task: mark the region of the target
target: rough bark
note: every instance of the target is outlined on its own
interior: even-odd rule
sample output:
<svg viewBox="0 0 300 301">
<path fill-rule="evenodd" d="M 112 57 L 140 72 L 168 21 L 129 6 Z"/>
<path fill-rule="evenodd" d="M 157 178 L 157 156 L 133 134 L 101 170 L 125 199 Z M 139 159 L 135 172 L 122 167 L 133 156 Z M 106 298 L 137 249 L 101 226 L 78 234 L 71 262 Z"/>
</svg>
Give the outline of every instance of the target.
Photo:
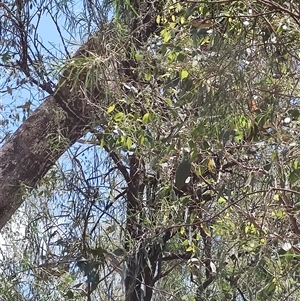
<svg viewBox="0 0 300 301">
<path fill-rule="evenodd" d="M 20 127 L 0 150 L 0 229 L 4 228 L 3 227 L 22 203 L 22 187 L 35 187 L 38 182 L 46 173 L 57 160 L 86 130 L 86 125 L 83 120 L 70 112 L 67 112 L 60 107 L 55 97 L 50 96 Z"/>
<path fill-rule="evenodd" d="M 89 57 L 91 53 L 101 56 L 106 56 L 103 44 L 103 34 L 99 31 L 80 47 L 73 57 L 73 64 L 67 65 L 60 79 L 55 92 L 47 98 L 19 128 L 0 150 L 0 231 L 22 203 L 23 188 L 34 188 L 40 180 L 66 150 L 80 138 L 91 126 L 91 122 L 97 118 L 101 127 L 102 116 L 109 101 L 108 93 L 118 81 L 116 61 L 106 59 L 106 64 L 100 67 L 110 75 L 103 74 L 103 78 L 98 78 L 99 85 L 86 88 L 86 79 L 88 72 L 80 66 L 80 61 L 76 69 L 76 58 Z"/>
<path fill-rule="evenodd" d="M 26 120 L 0 150 L 0 231 L 22 203 L 23 187 L 34 188 L 38 182 L 47 172 L 64 152 L 86 132 L 93 116 L 95 105 L 99 108 L 97 118 L 100 119 L 99 112 L 104 111 L 108 104 L 107 91 L 115 89 L 111 85 L 119 84 L 115 71 L 117 70 L 116 62 L 109 61 L 107 66 L 109 77 L 102 85 L 103 92 L 97 88 L 89 91 L 88 96 L 93 95 L 98 100 L 96 104 L 85 99 L 85 95 L 80 94 L 78 87 L 76 94 L 72 88 L 72 79 L 73 75 L 84 83 L 86 74 L 82 74 L 77 77 L 75 69 L 67 70 L 60 81 L 60 89 L 46 99 L 42 105 Z M 144 17 L 140 25 L 133 21 L 132 28 L 134 41 L 138 41 L 137 46 L 146 41 L 157 28 L 152 1 L 142 1 L 146 5 L 142 9 L 138 4 L 136 8 Z M 91 52 L 97 52 L 103 41 L 106 37 L 103 33 L 101 42 L 95 35 L 85 44 L 81 46 L 74 57 L 89 56 Z M 125 55 L 125 61 L 122 61 L 123 71 L 126 75 L 126 63 L 131 69 L 134 62 Z M 143 29 L 137 30 L 138 25 Z"/>
</svg>

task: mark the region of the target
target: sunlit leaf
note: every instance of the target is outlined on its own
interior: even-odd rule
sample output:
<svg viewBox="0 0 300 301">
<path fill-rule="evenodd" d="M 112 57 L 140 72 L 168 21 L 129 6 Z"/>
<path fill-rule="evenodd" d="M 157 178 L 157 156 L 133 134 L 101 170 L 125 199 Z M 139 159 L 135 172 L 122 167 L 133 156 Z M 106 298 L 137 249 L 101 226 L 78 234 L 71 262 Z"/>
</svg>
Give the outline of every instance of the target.
<svg viewBox="0 0 300 301">
<path fill-rule="evenodd" d="M 145 72 L 144 77 L 146 81 L 150 81 L 152 76 L 151 73 L 146 73 Z"/>
<path fill-rule="evenodd" d="M 119 112 L 114 116 L 114 120 L 117 122 L 120 122 L 123 118 L 124 117 L 124 113 L 123 112 Z"/>
<path fill-rule="evenodd" d="M 160 24 L 161 19 L 160 15 L 157 15 L 156 20 L 157 24 Z"/>
<path fill-rule="evenodd" d="M 144 57 L 141 53 L 137 52 L 136 54 L 135 52 L 135 58 L 137 62 L 138 60 L 138 62 L 142 61 Z"/>
<path fill-rule="evenodd" d="M 221 197 L 218 199 L 218 203 L 220 204 L 224 204 L 228 202 L 227 201 L 225 198 Z"/>
<path fill-rule="evenodd" d="M 142 119 L 142 121 L 145 125 L 146 124 L 149 122 L 149 117 L 150 115 L 148 111 L 146 114 L 145 113 Z"/>
<path fill-rule="evenodd" d="M 129 137 L 127 137 L 126 142 L 126 146 L 129 151 L 131 148 L 133 143 L 132 142 L 131 138 Z"/>
<path fill-rule="evenodd" d="M 182 80 L 188 77 L 189 75 L 188 71 L 186 70 L 182 70 L 180 73 L 180 77 Z"/>
<path fill-rule="evenodd" d="M 114 112 L 115 106 L 116 105 L 112 105 L 108 107 L 107 112 L 108 114 L 112 112 L 113 110 Z"/>
<path fill-rule="evenodd" d="M 169 42 L 169 40 L 170 40 L 172 36 L 170 31 L 166 29 L 165 29 L 161 31 L 161 35 L 165 43 Z"/>
<path fill-rule="evenodd" d="M 186 252 L 195 252 L 195 247 L 196 246 L 193 245 L 189 246 L 186 250 Z"/>
</svg>

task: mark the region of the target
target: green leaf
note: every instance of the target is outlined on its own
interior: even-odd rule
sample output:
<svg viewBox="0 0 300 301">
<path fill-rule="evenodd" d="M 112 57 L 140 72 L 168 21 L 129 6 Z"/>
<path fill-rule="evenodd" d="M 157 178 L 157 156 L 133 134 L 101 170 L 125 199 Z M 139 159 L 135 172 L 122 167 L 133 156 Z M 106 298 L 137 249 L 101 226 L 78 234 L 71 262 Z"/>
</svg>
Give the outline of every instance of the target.
<svg viewBox="0 0 300 301">
<path fill-rule="evenodd" d="M 218 202 L 220 204 L 226 204 L 227 202 L 227 200 L 225 198 L 221 197 L 219 197 Z"/>
<path fill-rule="evenodd" d="M 135 52 L 135 58 L 137 62 L 138 62 L 142 61 L 144 57 L 143 56 L 142 54 L 137 52 L 136 54 Z"/>
<path fill-rule="evenodd" d="M 145 72 L 144 77 L 146 81 L 150 81 L 151 79 L 151 75 L 152 77 L 151 73 L 146 73 Z"/>
<path fill-rule="evenodd" d="M 285 211 L 284 211 L 281 209 L 277 210 L 276 210 L 272 212 L 272 216 L 276 216 L 278 218 L 284 218 L 286 215 Z"/>
<path fill-rule="evenodd" d="M 112 112 L 113 110 L 114 112 L 115 106 L 116 105 L 112 105 L 108 107 L 107 112 L 108 114 Z"/>
<path fill-rule="evenodd" d="M 184 186 L 185 182 L 189 175 L 190 174 L 191 164 L 188 160 L 185 160 L 181 162 L 176 171 L 175 180 L 175 184 L 178 189 L 180 189 Z"/>
<path fill-rule="evenodd" d="M 145 113 L 142 119 L 143 124 L 147 124 L 149 122 L 150 114 L 148 111 L 146 114 Z"/>
<path fill-rule="evenodd" d="M 143 145 L 145 141 L 145 136 L 144 135 L 140 135 L 138 139 L 138 143 L 141 145 Z"/>
<path fill-rule="evenodd" d="M 272 300 L 269 298 L 274 294 L 276 287 L 276 285 L 274 281 L 273 281 L 269 283 L 262 289 L 262 290 L 257 293 L 259 293 L 259 297 L 262 298 L 268 298 L 268 300 Z"/>
<path fill-rule="evenodd" d="M 103 248 L 101 247 L 99 247 L 95 249 L 88 249 L 88 252 L 95 256 L 103 257 L 106 252 L 107 254 L 107 251 Z"/>
<path fill-rule="evenodd" d="M 297 119 L 298 119 L 298 118 L 300 115 L 300 113 L 298 109 L 292 109 L 288 111 L 289 115 L 294 118 Z"/>
<path fill-rule="evenodd" d="M 183 197 L 182 197 L 178 200 L 184 205 L 186 205 L 190 203 L 191 201 L 191 200 L 190 196 L 185 196 Z"/>
<path fill-rule="evenodd" d="M 177 61 L 179 62 L 183 62 L 185 58 L 185 55 L 183 53 L 179 53 L 177 57 Z"/>
<path fill-rule="evenodd" d="M 182 80 L 188 77 L 189 75 L 188 71 L 184 70 L 182 70 L 180 74 L 180 76 L 181 80 Z"/>
<path fill-rule="evenodd" d="M 102 138 L 100 142 L 100 147 L 102 150 L 105 145 L 106 144 L 104 138 Z"/>
<path fill-rule="evenodd" d="M 119 112 L 114 116 L 114 120 L 117 122 L 120 122 L 123 118 L 124 117 L 124 113 L 120 112 Z"/>
<path fill-rule="evenodd" d="M 73 299 L 74 297 L 74 293 L 70 290 L 65 294 L 65 298 L 66 297 L 69 299 Z"/>
<path fill-rule="evenodd" d="M 207 150 L 210 149 L 210 145 L 208 141 L 204 140 L 203 143 L 203 148 Z"/>
<path fill-rule="evenodd" d="M 156 19 L 156 23 L 159 24 L 160 24 L 161 19 L 160 15 L 157 15 Z"/>
<path fill-rule="evenodd" d="M 132 139 L 129 137 L 127 137 L 126 142 L 126 146 L 128 150 L 130 150 L 132 146 Z"/>
<path fill-rule="evenodd" d="M 290 184 L 293 184 L 297 182 L 300 178 L 300 168 L 298 168 L 294 170 L 290 173 L 289 180 Z"/>
<path fill-rule="evenodd" d="M 171 32 L 169 30 L 165 29 L 161 31 L 161 35 L 165 43 L 166 43 L 170 40 L 172 36 L 171 37 Z"/>
<path fill-rule="evenodd" d="M 113 254 L 117 256 L 123 256 L 127 253 L 123 250 L 125 249 L 119 248 L 117 248 L 117 249 L 113 251 Z"/>
<path fill-rule="evenodd" d="M 195 252 L 195 246 L 193 245 L 191 246 L 189 246 L 186 250 L 186 252 Z"/>
<path fill-rule="evenodd" d="M 2 56 L 2 60 L 5 64 L 6 63 L 11 59 L 11 56 L 9 52 L 7 52 L 3 54 Z"/>
</svg>

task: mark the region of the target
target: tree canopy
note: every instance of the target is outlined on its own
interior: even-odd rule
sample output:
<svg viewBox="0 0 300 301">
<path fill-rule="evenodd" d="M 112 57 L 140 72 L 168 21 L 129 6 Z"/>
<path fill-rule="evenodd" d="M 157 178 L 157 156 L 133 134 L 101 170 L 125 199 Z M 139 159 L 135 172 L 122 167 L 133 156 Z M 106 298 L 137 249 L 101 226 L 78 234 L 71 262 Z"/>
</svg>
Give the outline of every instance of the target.
<svg viewBox="0 0 300 301">
<path fill-rule="evenodd" d="M 81 1 L 51 1 L 9 1 L 0 3 L 0 64 L 2 79 L 0 88 L 3 99 L 0 109 L 1 119 L 0 180 L 1 273 L 0 290 L 4 300 L 121 300 L 127 301 L 200 300 L 299 300 L 299 235 L 300 185 L 299 134 L 300 110 L 299 106 L 300 8 L 297 1 L 248 0 L 238 1 L 147 0 Z M 51 43 L 43 30 L 43 23 L 55 38 Z"/>
</svg>

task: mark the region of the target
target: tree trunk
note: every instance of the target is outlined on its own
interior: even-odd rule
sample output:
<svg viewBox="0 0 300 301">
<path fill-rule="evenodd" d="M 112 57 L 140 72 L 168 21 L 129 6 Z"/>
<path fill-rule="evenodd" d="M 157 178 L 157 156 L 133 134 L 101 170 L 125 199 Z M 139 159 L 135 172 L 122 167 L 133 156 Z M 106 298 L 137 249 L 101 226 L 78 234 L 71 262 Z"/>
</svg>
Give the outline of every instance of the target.
<svg viewBox="0 0 300 301">
<path fill-rule="evenodd" d="M 5 144 L 0 150 L 0 230 L 4 226 L 21 204 L 23 188 L 30 188 L 35 187 L 38 182 L 65 151 L 78 139 L 83 135 L 86 130 L 86 124 L 78 115 L 67 112 L 60 107 L 57 100 L 59 96 L 54 97 L 49 96 L 39 108 L 28 118 Z"/>
<path fill-rule="evenodd" d="M 101 120 L 101 112 L 105 111 L 109 101 L 107 95 L 112 86 L 103 79 L 99 78 L 99 87 L 85 87 L 85 83 L 88 72 L 75 62 L 76 58 L 89 56 L 90 51 L 101 56 L 103 51 L 103 48 L 96 34 L 78 49 L 73 58 L 74 65 L 68 65 L 59 81 L 56 91 L 46 99 L 20 127 L 0 150 L 0 231 L 7 222 L 22 203 L 23 188 L 34 188 L 38 182 L 54 164 L 64 152 L 92 127 L 91 121 L 97 109 L 97 119 Z M 106 69 L 111 71 L 117 82 L 117 77 L 113 71 L 116 71 L 117 65 L 108 60 Z M 101 127 L 101 121 L 97 124 Z M 89 96 L 87 101 L 86 93 Z"/>
<path fill-rule="evenodd" d="M 71 69 L 71 71 L 67 68 L 63 74 L 63 78 L 60 80 L 59 89 L 53 95 L 48 97 L 40 107 L 28 118 L 5 144 L 0 150 L 0 231 L 7 222 L 22 203 L 22 196 L 23 192 L 22 187 L 33 188 L 63 153 L 87 131 L 94 109 L 93 105 L 88 106 L 85 98 L 80 93 L 80 87 L 73 92 L 73 88 L 72 78 L 80 81 L 84 84 L 87 70 L 78 75 L 76 69 Z M 138 4 L 136 8 L 144 17 L 140 25 L 143 30 L 136 31 L 137 25 L 136 20 L 132 21 L 133 25 L 132 31 L 134 32 L 133 37 L 137 44 L 142 44 L 156 31 L 157 27 L 155 20 L 156 15 L 152 1 L 143 0 L 143 11 Z M 89 56 L 89 52 L 103 52 L 100 41 L 95 34 L 84 44 L 79 49 L 74 56 L 74 58 L 78 57 Z M 98 112 L 97 118 L 99 121 L 99 111 L 104 112 L 108 104 L 106 90 L 114 90 L 114 88 L 104 81 L 101 92 L 98 88 L 90 90 L 88 96 L 96 95 L 98 100 L 96 106 L 101 108 Z M 120 85 L 116 76 L 118 72 L 114 73 L 118 67 L 116 63 L 109 62 L 106 69 L 114 84 Z M 126 72 L 126 65 L 131 66 L 136 62 L 132 61 L 128 54 L 128 61 L 122 62 L 124 68 L 123 72 Z M 159 5 L 159 1 L 155 4 Z"/>
</svg>

